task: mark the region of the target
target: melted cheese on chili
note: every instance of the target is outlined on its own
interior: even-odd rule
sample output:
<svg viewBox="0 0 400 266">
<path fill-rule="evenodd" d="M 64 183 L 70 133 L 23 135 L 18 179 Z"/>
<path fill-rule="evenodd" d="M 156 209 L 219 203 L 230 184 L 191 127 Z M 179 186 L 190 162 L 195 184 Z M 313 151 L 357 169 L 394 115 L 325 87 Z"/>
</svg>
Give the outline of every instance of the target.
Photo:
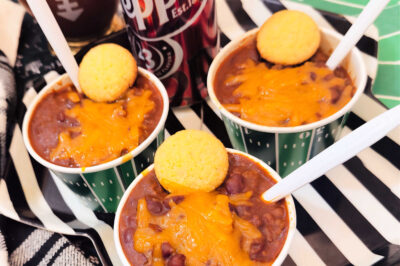
<svg viewBox="0 0 400 266">
<path fill-rule="evenodd" d="M 331 70 L 324 66 L 323 67 L 313 62 L 309 62 L 297 67 L 281 69 L 268 68 L 265 63 L 257 63 L 249 59 L 240 66 L 242 70 L 240 74 L 228 76 L 224 83 L 227 85 L 239 85 L 233 92 L 233 96 L 238 97 L 238 103 L 227 104 L 223 104 L 225 108 L 229 111 L 239 115 L 243 119 L 258 124 L 269 126 L 297 126 L 314 122 L 320 120 L 333 114 L 342 108 L 351 99 L 353 91 L 353 86 L 344 78 L 336 77 Z"/>
<path fill-rule="evenodd" d="M 130 151 L 139 145 L 139 140 L 140 128 L 145 118 L 146 114 L 154 108 L 155 103 L 150 99 L 152 92 L 144 89 L 140 95 L 135 95 L 135 90 L 129 90 L 125 99 L 111 103 L 102 103 L 94 102 L 89 99 L 84 99 L 69 110 L 65 110 L 65 115 L 76 119 L 80 125 L 69 129 L 60 133 L 58 139 L 58 145 L 50 152 L 50 158 L 52 161 L 72 158 L 78 166 L 89 166 L 94 165 L 112 160 L 121 156 L 121 150 Z M 68 98 L 75 103 L 79 102 L 79 98 L 78 94 L 74 92 L 70 92 Z"/>
<path fill-rule="evenodd" d="M 251 204 L 250 199 L 252 192 L 234 195 L 230 197 L 214 192 L 195 192 L 184 196 L 184 200 L 177 204 L 170 200 L 171 210 L 164 215 L 158 216 L 153 215 L 148 211 L 145 198 L 139 199 L 137 207 L 137 228 L 134 234 L 134 247 L 136 251 L 147 255 L 152 252 L 150 264 L 155 265 L 164 265 L 161 249 L 161 243 L 168 242 L 177 253 L 185 255 L 187 265 L 203 265 L 207 263 L 211 265 L 254 265 L 259 263 L 250 259 L 248 254 L 252 241 L 262 236 L 261 232 L 253 225 L 230 211 L 229 204 Z M 154 230 L 155 224 L 161 231 Z"/>
</svg>

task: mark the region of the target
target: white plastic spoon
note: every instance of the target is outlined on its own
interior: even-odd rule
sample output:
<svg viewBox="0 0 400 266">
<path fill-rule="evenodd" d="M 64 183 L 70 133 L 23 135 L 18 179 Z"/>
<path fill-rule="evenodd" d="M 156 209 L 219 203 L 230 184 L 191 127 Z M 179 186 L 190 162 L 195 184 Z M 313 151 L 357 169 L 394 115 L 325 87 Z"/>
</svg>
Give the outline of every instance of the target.
<svg viewBox="0 0 400 266">
<path fill-rule="evenodd" d="M 46 1 L 47 0 L 26 0 L 32 12 L 53 49 L 60 61 L 66 71 L 71 79 L 78 92 L 81 92 L 78 81 L 78 65 L 73 55 L 72 54 L 67 42 L 54 16 Z"/>
<path fill-rule="evenodd" d="M 340 63 L 348 53 L 355 45 L 362 36 L 365 31 L 374 21 L 378 15 L 379 15 L 390 0 L 370 0 L 369 2 L 360 14 L 355 22 L 351 27 L 346 33 L 344 37 L 335 49 L 329 58 L 326 64 L 333 71 Z"/>
<path fill-rule="evenodd" d="M 261 195 L 263 199 L 269 202 L 274 202 L 283 198 L 304 185 L 308 184 L 334 167 L 348 160 L 364 149 L 375 143 L 393 129 L 400 125 L 400 105 L 379 115 L 350 133 L 334 144 L 330 146 L 313 158 L 284 178 Z"/>
</svg>

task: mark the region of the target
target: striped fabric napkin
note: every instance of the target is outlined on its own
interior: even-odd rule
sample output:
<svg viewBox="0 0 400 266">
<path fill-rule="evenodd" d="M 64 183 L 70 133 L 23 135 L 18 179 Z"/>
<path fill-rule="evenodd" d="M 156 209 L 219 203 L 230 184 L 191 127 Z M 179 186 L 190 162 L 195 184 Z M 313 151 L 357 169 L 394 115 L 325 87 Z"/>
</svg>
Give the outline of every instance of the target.
<svg viewBox="0 0 400 266">
<path fill-rule="evenodd" d="M 0 230 L 0 265 L 8 266 L 8 255 L 7 248 L 5 242 L 4 236 L 3 235 Z"/>
</svg>

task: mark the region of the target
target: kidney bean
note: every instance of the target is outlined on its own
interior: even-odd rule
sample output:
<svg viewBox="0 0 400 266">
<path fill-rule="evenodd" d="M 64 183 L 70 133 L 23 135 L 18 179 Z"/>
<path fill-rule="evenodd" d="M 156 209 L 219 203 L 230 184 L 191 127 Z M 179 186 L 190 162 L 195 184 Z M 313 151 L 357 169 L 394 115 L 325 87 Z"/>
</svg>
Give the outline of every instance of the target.
<svg viewBox="0 0 400 266">
<path fill-rule="evenodd" d="M 315 81 L 317 77 L 317 76 L 315 72 L 310 72 L 310 77 L 312 81 Z"/>
<path fill-rule="evenodd" d="M 261 230 L 263 234 L 265 237 L 265 238 L 268 242 L 272 242 L 274 238 L 273 239 L 273 234 L 269 228 L 267 227 L 269 226 L 265 226 L 261 228 Z"/>
<path fill-rule="evenodd" d="M 81 135 L 81 134 L 80 130 L 79 132 L 75 131 L 69 131 L 69 135 L 71 139 L 72 139 L 80 135 Z"/>
<path fill-rule="evenodd" d="M 176 196 L 171 196 L 169 197 L 164 199 L 163 203 L 165 207 L 169 209 L 170 208 L 170 204 L 169 206 L 171 200 L 176 204 L 178 204 L 184 200 L 184 196 L 182 195 L 174 195 Z"/>
<path fill-rule="evenodd" d="M 226 182 L 225 186 L 229 194 L 236 194 L 242 192 L 244 185 L 242 176 L 238 174 L 232 174 L 228 179 Z"/>
<path fill-rule="evenodd" d="M 339 85 L 335 85 L 331 87 L 330 86 L 331 95 L 332 95 L 331 99 L 331 103 L 334 104 L 338 101 L 341 95 L 342 91 L 341 92 L 341 87 Z"/>
<path fill-rule="evenodd" d="M 129 243 L 133 241 L 133 238 L 134 232 L 133 228 L 127 228 L 123 233 L 122 238 L 125 243 Z"/>
<path fill-rule="evenodd" d="M 186 257 L 184 255 L 180 254 L 174 254 L 168 259 L 167 266 L 184 266 L 185 264 Z"/>
<path fill-rule="evenodd" d="M 236 211 L 236 212 L 239 216 L 240 217 L 245 219 L 249 219 L 251 217 L 250 208 L 249 206 L 241 205 L 235 207 Z"/>
<path fill-rule="evenodd" d="M 122 156 L 128 153 L 130 151 L 128 149 L 124 148 L 123 148 L 120 153 L 120 156 Z"/>
<path fill-rule="evenodd" d="M 137 220 L 135 216 L 131 215 L 126 217 L 126 221 L 125 221 L 127 225 L 127 226 L 135 228 L 137 227 Z"/>
<path fill-rule="evenodd" d="M 334 78 L 334 74 L 332 73 L 330 73 L 323 78 L 325 81 L 328 81 Z"/>
<path fill-rule="evenodd" d="M 134 259 L 133 261 L 138 265 L 146 265 L 148 263 L 148 259 L 147 258 L 144 254 L 140 253 L 135 253 L 134 255 L 133 253 Z"/>
<path fill-rule="evenodd" d="M 167 242 L 165 242 L 161 244 L 161 248 L 162 256 L 165 260 L 166 259 L 171 256 L 171 255 L 174 251 L 173 247 Z"/>
<path fill-rule="evenodd" d="M 262 221 L 258 215 L 253 215 L 250 220 L 250 221 L 254 226 L 258 227 L 262 225 Z"/>
<path fill-rule="evenodd" d="M 283 209 L 278 207 L 279 208 L 274 208 L 271 212 L 273 216 L 279 218 L 279 217 L 283 217 L 284 213 L 284 210 Z"/>
<path fill-rule="evenodd" d="M 334 75 L 337 77 L 341 78 L 345 78 L 347 77 L 347 73 L 346 70 L 341 67 L 337 68 L 334 71 Z"/>
<path fill-rule="evenodd" d="M 154 215 L 162 215 L 164 210 L 163 205 L 159 199 L 153 196 L 147 196 L 145 197 L 147 205 L 147 209 Z"/>
<path fill-rule="evenodd" d="M 148 225 L 151 229 L 157 233 L 161 233 L 162 231 L 163 230 L 161 226 L 157 225 L 158 224 L 149 223 Z"/>
<path fill-rule="evenodd" d="M 264 238 L 260 238 L 253 241 L 250 246 L 249 255 L 252 260 L 255 260 L 257 258 L 257 254 L 261 252 L 263 249 L 265 245 L 265 240 Z"/>
<path fill-rule="evenodd" d="M 267 212 L 268 213 L 263 214 L 262 219 L 266 224 L 272 224 L 274 220 L 274 219 L 271 213 Z"/>
</svg>

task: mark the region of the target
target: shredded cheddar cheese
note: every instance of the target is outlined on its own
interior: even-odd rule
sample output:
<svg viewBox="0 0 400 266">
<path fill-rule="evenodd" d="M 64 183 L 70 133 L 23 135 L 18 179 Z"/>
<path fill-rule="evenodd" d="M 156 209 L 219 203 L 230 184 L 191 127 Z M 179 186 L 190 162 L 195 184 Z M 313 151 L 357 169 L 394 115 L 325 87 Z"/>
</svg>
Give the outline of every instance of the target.
<svg viewBox="0 0 400 266">
<path fill-rule="evenodd" d="M 162 257 L 161 248 L 162 243 L 167 242 L 172 246 L 177 253 L 185 255 L 187 265 L 204 265 L 208 263 L 211 265 L 255 265 L 259 263 L 250 260 L 248 253 L 252 241 L 262 236 L 261 232 L 253 225 L 230 211 L 229 204 L 232 200 L 225 195 L 219 194 L 216 192 L 196 192 L 186 195 L 184 200 L 176 205 L 172 200 L 170 203 L 171 208 L 169 212 L 164 215 L 158 216 L 153 215 L 148 211 L 145 199 L 139 199 L 137 209 L 137 229 L 134 235 L 134 247 L 136 251 L 145 254 L 152 254 L 150 265 L 164 265 L 164 261 Z M 248 200 L 251 195 L 247 193 L 236 197 L 233 201 L 238 202 L 242 202 Z M 158 232 L 151 228 L 150 224 L 156 225 L 160 227 L 162 231 Z"/>
<path fill-rule="evenodd" d="M 139 95 L 135 95 L 134 90 L 129 90 L 124 100 L 117 101 L 113 103 L 102 103 L 94 102 L 89 99 L 83 99 L 80 103 L 75 105 L 72 109 L 65 111 L 65 115 L 74 118 L 79 122 L 79 126 L 69 128 L 68 130 L 60 133 L 58 144 L 51 152 L 50 157 L 52 161 L 57 160 L 64 160 L 72 158 L 79 167 L 90 166 L 113 160 L 121 155 L 121 150 L 130 151 L 139 145 L 139 136 L 141 127 L 147 113 L 153 109 L 155 104 L 150 98 L 152 93 L 150 90 L 145 90 Z M 68 98 L 75 103 L 79 102 L 79 96 L 74 92 L 70 92 Z"/>
<path fill-rule="evenodd" d="M 326 67 L 317 66 L 317 64 L 312 62 L 307 62 L 300 66 L 291 68 L 279 69 L 268 68 L 265 63 L 257 63 L 249 59 L 245 62 L 239 75 L 232 75 L 227 78 L 225 83 L 230 84 L 239 84 L 237 88 L 233 91 L 233 95 L 239 98 L 239 103 L 235 104 L 224 104 L 224 107 L 229 111 L 240 115 L 242 119 L 261 125 L 272 126 L 297 126 L 314 122 L 320 120 L 333 114 L 342 108 L 352 98 L 353 87 L 345 78 L 341 78 L 334 76 L 332 71 Z"/>
</svg>

